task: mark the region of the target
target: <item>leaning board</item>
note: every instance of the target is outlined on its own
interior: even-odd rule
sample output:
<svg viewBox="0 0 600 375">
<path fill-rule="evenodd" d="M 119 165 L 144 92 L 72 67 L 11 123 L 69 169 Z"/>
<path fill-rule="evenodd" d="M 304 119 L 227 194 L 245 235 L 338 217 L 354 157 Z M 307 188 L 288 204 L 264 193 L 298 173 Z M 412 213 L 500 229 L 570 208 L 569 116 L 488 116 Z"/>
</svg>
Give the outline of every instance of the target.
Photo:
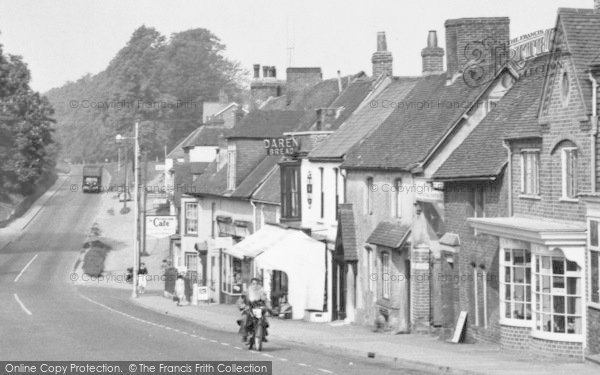
<svg viewBox="0 0 600 375">
<path fill-rule="evenodd" d="M 457 321 L 457 322 L 453 336 L 450 342 L 455 343 L 459 343 L 460 340 L 465 326 L 467 315 L 467 311 L 461 311 L 461 312 Z"/>
</svg>

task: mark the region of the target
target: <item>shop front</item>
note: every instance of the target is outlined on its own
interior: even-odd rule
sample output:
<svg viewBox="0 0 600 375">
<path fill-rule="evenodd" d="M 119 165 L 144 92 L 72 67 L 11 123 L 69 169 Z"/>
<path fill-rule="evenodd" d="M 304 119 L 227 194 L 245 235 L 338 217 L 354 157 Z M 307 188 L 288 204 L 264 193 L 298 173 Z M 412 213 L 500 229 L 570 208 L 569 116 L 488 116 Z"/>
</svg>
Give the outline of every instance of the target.
<svg viewBox="0 0 600 375">
<path fill-rule="evenodd" d="M 535 354 L 552 357 L 557 356 L 580 360 L 583 356 L 586 344 L 585 283 L 586 229 L 584 223 L 570 222 L 564 223 L 539 219 L 513 217 L 509 218 L 468 219 L 478 234 L 485 233 L 499 237 L 500 317 L 501 334 L 500 343 L 505 348 L 519 350 L 530 350 Z"/>
<path fill-rule="evenodd" d="M 242 259 L 242 276 L 257 277 L 263 281 L 263 285 L 275 308 L 282 308 L 291 306 L 291 318 L 296 319 L 302 319 L 312 312 L 316 312 L 328 319 L 327 298 L 332 294 L 327 292 L 327 286 L 332 284 L 326 282 L 326 263 L 331 264 L 331 256 L 327 251 L 325 243 L 315 240 L 299 230 L 282 228 L 276 225 L 265 225 L 258 231 L 231 247 L 223 250 L 224 254 L 232 259 Z M 247 268 L 243 268 L 246 261 Z"/>
</svg>

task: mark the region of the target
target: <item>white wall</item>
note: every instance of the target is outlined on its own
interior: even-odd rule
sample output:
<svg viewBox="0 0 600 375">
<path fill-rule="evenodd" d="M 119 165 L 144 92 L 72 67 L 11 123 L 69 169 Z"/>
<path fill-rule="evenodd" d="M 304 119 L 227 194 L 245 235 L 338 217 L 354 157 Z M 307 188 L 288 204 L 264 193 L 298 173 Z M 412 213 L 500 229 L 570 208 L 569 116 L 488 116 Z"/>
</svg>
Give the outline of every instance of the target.
<svg viewBox="0 0 600 375">
<path fill-rule="evenodd" d="M 189 149 L 189 154 L 190 162 L 211 162 L 215 160 L 217 155 L 218 146 L 197 146 Z"/>
</svg>

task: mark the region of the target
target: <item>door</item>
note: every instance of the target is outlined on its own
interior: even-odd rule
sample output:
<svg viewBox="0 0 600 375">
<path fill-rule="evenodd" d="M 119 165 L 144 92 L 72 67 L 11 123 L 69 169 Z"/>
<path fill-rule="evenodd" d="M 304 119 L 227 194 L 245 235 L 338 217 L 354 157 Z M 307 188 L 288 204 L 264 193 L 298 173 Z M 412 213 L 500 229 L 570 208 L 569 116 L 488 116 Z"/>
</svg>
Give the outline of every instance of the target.
<svg viewBox="0 0 600 375">
<path fill-rule="evenodd" d="M 334 260 L 333 268 L 332 272 L 333 286 L 333 290 L 332 303 L 333 307 L 332 316 L 332 320 L 342 320 L 346 318 L 346 264 L 337 260 Z"/>
</svg>

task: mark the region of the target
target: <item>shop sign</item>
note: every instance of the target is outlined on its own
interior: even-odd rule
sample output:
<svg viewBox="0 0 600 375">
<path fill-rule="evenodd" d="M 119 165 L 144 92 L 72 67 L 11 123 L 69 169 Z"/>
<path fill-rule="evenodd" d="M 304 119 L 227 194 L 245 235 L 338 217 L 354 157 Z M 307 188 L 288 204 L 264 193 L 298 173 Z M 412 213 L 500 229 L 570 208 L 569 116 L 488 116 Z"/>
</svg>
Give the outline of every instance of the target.
<svg viewBox="0 0 600 375">
<path fill-rule="evenodd" d="M 168 237 L 176 233 L 177 223 L 176 216 L 146 216 L 146 234 L 153 237 L 159 238 L 163 238 Z"/>
<path fill-rule="evenodd" d="M 267 151 L 267 155 L 292 155 L 298 152 L 299 148 L 299 144 L 297 140 L 293 138 L 289 137 L 278 137 L 276 138 L 272 138 L 264 139 L 264 147 Z"/>
</svg>

